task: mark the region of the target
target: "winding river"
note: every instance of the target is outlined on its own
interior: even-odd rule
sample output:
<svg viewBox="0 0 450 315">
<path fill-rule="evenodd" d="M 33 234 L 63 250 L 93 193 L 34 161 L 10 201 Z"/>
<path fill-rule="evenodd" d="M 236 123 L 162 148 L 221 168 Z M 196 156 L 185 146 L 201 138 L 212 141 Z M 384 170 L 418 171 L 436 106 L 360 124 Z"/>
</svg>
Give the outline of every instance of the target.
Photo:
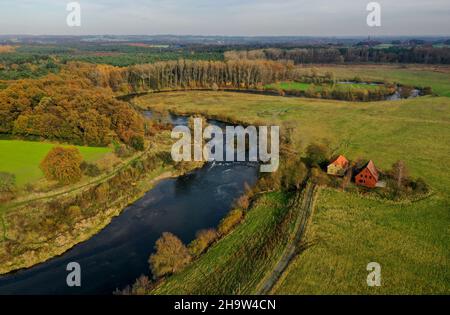
<svg viewBox="0 0 450 315">
<path fill-rule="evenodd" d="M 0 294 L 110 294 L 117 288 L 121 289 L 134 282 L 137 277 L 150 274 L 147 260 L 153 249 L 155 242 L 163 232 L 171 232 L 178 236 L 185 244 L 194 239 L 197 231 L 216 226 L 231 208 L 234 201 L 244 192 L 246 184 L 253 185 L 256 181 L 258 174 L 258 165 L 242 163 L 217 163 L 213 162 L 182 177 L 162 180 L 139 200 L 128 207 L 106 227 L 90 239 L 77 245 L 62 255 L 41 264 L 0 277 Z M 81 287 L 67 287 L 66 280 L 68 273 L 65 268 L 69 262 L 78 262 L 81 267 Z M 170 115 L 168 119 L 173 124 L 186 124 L 188 120 L 184 117 Z M 148 117 L 154 118 L 152 112 L 143 112 Z M 214 121 L 209 122 L 222 127 L 222 123 Z"/>
</svg>

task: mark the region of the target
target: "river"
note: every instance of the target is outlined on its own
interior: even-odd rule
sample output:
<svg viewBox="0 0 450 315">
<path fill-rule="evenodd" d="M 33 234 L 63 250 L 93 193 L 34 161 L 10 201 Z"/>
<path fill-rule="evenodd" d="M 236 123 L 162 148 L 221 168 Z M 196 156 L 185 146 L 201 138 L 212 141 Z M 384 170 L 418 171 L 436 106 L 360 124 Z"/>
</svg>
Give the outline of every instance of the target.
<svg viewBox="0 0 450 315">
<path fill-rule="evenodd" d="M 158 183 L 140 199 L 128 207 L 117 217 L 113 218 L 110 224 L 90 239 L 77 245 L 62 255 L 30 268 L 11 273 L 0 277 L 0 294 L 111 294 L 117 288 L 121 289 L 132 283 L 142 274 L 149 275 L 148 257 L 153 251 L 155 242 L 163 232 L 171 232 L 178 236 L 185 244 L 194 239 L 197 231 L 207 228 L 215 227 L 231 208 L 234 201 L 244 192 L 246 184 L 251 186 L 256 182 L 258 174 L 258 165 L 247 163 L 207 163 L 207 164 L 202 168 L 180 177 L 162 180 Z M 68 273 L 65 268 L 69 262 L 78 262 L 81 267 L 81 287 L 67 287 L 66 280 Z M 172 124 L 187 124 L 187 118 L 179 116 L 170 115 L 169 119 Z M 152 112 L 143 112 L 148 117 L 153 117 Z M 221 122 L 209 121 L 213 123 L 223 127 Z"/>
</svg>

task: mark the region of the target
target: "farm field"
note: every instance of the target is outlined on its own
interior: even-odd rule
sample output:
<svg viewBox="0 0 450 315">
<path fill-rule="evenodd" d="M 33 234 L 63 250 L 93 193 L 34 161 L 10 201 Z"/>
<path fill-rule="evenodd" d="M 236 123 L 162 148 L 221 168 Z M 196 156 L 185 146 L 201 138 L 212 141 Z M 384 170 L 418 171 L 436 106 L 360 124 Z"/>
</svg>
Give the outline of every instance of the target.
<svg viewBox="0 0 450 315">
<path fill-rule="evenodd" d="M 359 103 L 311 99 L 289 98 L 221 92 L 183 92 L 144 96 L 135 101 L 139 106 L 173 110 L 179 113 L 200 113 L 217 118 L 273 125 L 286 123 L 295 127 L 295 141 L 301 155 L 305 146 L 312 142 L 328 142 L 334 153 L 344 154 L 350 159 L 364 158 L 373 160 L 378 168 L 388 170 L 395 161 L 401 159 L 405 161 L 411 176 L 424 178 L 434 192 L 430 197 L 416 202 L 397 203 L 367 198 L 358 195 L 327 189 L 321 191 L 307 236 L 308 249 L 299 255 L 274 289 L 273 293 L 281 294 L 324 293 L 365 293 L 369 294 L 420 293 L 432 294 L 449 292 L 449 271 L 450 182 L 447 163 L 450 152 L 450 99 L 445 97 L 424 97 L 406 100 Z M 382 264 L 383 287 L 370 290 L 366 283 L 366 266 L 371 260 Z"/>
<path fill-rule="evenodd" d="M 16 175 L 17 186 L 21 187 L 27 183 L 31 183 L 36 181 L 43 177 L 43 174 L 39 167 L 40 163 L 51 148 L 57 145 L 57 144 L 46 142 L 39 142 L 16 140 L 0 140 L 0 172 L 8 172 Z M 100 158 L 107 153 L 111 151 L 111 149 L 106 147 L 93 147 L 77 146 L 85 161 L 94 161 Z"/>
</svg>

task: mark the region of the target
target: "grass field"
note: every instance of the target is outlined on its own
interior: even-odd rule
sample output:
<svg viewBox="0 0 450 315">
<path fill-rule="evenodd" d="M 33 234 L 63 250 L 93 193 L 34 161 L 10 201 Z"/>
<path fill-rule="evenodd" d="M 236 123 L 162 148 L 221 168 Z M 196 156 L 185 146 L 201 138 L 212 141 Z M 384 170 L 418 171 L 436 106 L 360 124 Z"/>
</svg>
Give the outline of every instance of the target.
<svg viewBox="0 0 450 315">
<path fill-rule="evenodd" d="M 39 167 L 39 164 L 45 156 L 56 144 L 45 142 L 36 142 L 16 140 L 0 140 L 0 172 L 8 172 L 16 175 L 17 186 L 21 187 L 27 183 L 35 182 L 44 176 Z M 88 147 L 77 146 L 85 161 L 93 161 L 99 159 L 105 154 L 111 151 L 110 148 L 100 147 Z"/>
<path fill-rule="evenodd" d="M 310 85 L 309 83 L 291 82 L 279 82 L 281 83 L 277 83 L 264 86 L 267 88 L 281 89 L 285 90 L 300 91 L 306 91 Z"/>
<path fill-rule="evenodd" d="M 306 91 L 311 85 L 310 83 L 292 82 L 281 82 L 279 83 L 272 84 L 264 86 L 267 88 L 277 89 L 281 89 L 287 91 Z M 379 86 L 359 83 L 354 83 L 350 84 L 344 83 L 338 83 L 337 82 L 336 87 L 342 89 L 352 89 L 350 88 L 359 89 L 369 89 L 373 90 L 379 88 Z M 316 86 L 316 90 L 320 89 L 320 86 Z M 329 85 L 330 89 L 333 86 Z"/>
<path fill-rule="evenodd" d="M 450 154 L 450 99 L 446 97 L 425 97 L 407 100 L 357 103 L 337 101 L 254 95 L 220 92 L 184 92 L 144 96 L 136 102 L 142 106 L 171 109 L 178 112 L 191 113 L 195 112 L 220 118 L 226 118 L 253 123 L 262 122 L 272 125 L 288 122 L 295 127 L 295 133 L 300 155 L 305 146 L 311 142 L 327 139 L 334 151 L 344 154 L 351 159 L 361 157 L 373 159 L 379 168 L 388 169 L 398 158 L 405 161 L 413 177 L 424 177 L 435 193 L 430 197 L 417 202 L 400 204 L 368 199 L 355 195 L 327 189 L 321 192 L 307 237 L 313 245 L 298 257 L 275 288 L 274 293 L 387 293 L 450 293 L 450 179 L 448 175 L 448 158 Z M 366 283 L 366 265 L 372 261 L 379 262 L 382 266 L 383 287 L 369 290 Z M 219 262 L 211 259 L 208 264 L 210 269 Z M 225 239 L 223 246 L 234 246 Z M 195 264 L 190 272 L 195 273 Z"/>
</svg>

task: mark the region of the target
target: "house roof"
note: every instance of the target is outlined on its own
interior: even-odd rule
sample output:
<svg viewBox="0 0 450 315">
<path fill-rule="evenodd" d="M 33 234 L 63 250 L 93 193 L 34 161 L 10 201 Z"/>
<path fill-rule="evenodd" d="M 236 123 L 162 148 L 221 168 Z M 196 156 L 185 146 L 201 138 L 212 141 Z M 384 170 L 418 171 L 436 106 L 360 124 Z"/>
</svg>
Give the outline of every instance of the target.
<svg viewBox="0 0 450 315">
<path fill-rule="evenodd" d="M 349 162 L 343 155 L 339 155 L 331 164 L 333 164 L 337 166 L 346 167 L 349 163 Z"/>
<path fill-rule="evenodd" d="M 379 175 L 374 163 L 371 159 L 367 164 L 365 168 L 367 168 L 375 178 L 378 178 Z"/>
</svg>

